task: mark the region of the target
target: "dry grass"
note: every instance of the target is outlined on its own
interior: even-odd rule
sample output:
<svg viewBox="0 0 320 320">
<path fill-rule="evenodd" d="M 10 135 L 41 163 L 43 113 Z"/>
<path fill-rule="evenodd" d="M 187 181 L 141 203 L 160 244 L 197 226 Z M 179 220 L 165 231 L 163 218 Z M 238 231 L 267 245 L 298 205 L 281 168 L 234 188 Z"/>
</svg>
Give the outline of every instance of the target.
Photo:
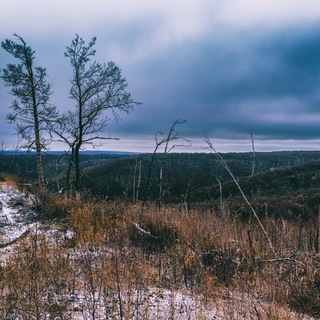
<svg viewBox="0 0 320 320">
<path fill-rule="evenodd" d="M 0 188 L 5 187 L 15 187 L 17 186 L 15 180 L 9 176 L 5 175 L 7 176 L 0 176 Z"/>
<path fill-rule="evenodd" d="M 208 319 L 206 311 L 215 307 L 222 319 L 303 319 L 299 312 L 320 318 L 320 256 L 316 253 L 315 228 L 310 222 L 290 222 L 265 216 L 263 223 L 277 252 L 277 262 L 258 225 L 244 221 L 232 216 L 227 208 L 220 214 L 209 208 L 199 207 L 185 212 L 174 206 L 160 208 L 153 203 L 143 206 L 120 202 L 69 200 L 60 195 L 41 195 L 38 205 L 42 204 L 42 210 L 52 216 L 64 217 L 69 228 L 74 231 L 74 238 L 67 244 L 52 244 L 44 235 L 32 234 L 21 243 L 1 271 L 1 283 L 2 297 L 0 303 L 2 319 L 45 319 L 44 314 L 50 314 L 52 319 L 107 319 L 112 315 L 117 319 L 136 319 L 161 318 L 162 314 L 154 315 L 155 309 L 150 307 L 151 299 L 160 299 L 165 291 L 175 293 L 185 290 L 194 297 L 188 303 L 198 303 L 196 310 L 204 309 L 195 316 L 190 308 L 184 312 L 191 314 L 190 319 Z M 148 295 L 150 288 L 157 288 L 159 297 Z M 172 295 L 171 311 L 173 315 L 177 304 Z"/>
</svg>

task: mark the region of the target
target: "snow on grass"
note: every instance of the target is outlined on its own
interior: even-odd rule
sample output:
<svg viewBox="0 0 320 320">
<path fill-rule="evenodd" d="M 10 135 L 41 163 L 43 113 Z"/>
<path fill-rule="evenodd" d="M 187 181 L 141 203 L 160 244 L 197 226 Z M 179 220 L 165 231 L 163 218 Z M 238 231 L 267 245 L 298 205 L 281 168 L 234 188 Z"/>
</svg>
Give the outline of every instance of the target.
<svg viewBox="0 0 320 320">
<path fill-rule="evenodd" d="M 256 302 L 254 298 L 247 296 L 230 296 L 226 299 L 205 299 L 200 295 L 194 294 L 189 290 L 173 290 L 152 287 L 129 289 L 124 287 L 118 288 L 111 288 L 107 295 L 103 292 L 88 292 L 88 288 L 80 286 L 76 292 L 69 292 L 66 298 L 70 303 L 69 315 L 68 319 L 81 320 L 94 319 L 98 320 L 103 319 L 156 319 L 194 320 L 201 319 L 259 319 L 257 315 L 253 316 L 252 312 L 260 308 L 268 309 L 268 305 L 261 307 L 261 303 Z M 58 245 L 62 242 L 73 237 L 73 233 L 58 225 L 35 222 L 36 213 L 31 210 L 33 196 L 22 192 L 10 184 L 0 184 L 0 251 L 1 255 L 0 264 L 5 264 L 6 259 L 15 246 L 15 240 L 20 238 L 28 231 L 44 233 L 48 240 Z M 69 249 L 70 259 L 75 261 L 81 253 L 81 248 Z M 309 317 L 285 311 L 288 319 L 314 319 Z M 91 253 L 105 256 L 110 255 L 109 248 L 101 248 L 98 252 Z"/>
<path fill-rule="evenodd" d="M 156 320 L 173 319 L 180 320 L 195 319 L 224 319 L 218 312 L 212 304 L 204 304 L 202 300 L 197 296 L 192 294 L 188 291 L 176 291 L 158 288 L 144 288 L 138 291 L 136 289 L 134 293 L 126 294 L 126 292 L 121 293 L 122 312 L 120 309 L 117 294 L 113 296 L 110 295 L 107 300 L 96 297 L 96 301 L 92 301 L 92 296 L 77 296 L 75 300 L 77 301 L 74 308 L 74 320 L 78 320 L 91 319 L 94 313 L 96 319 L 121 319 L 120 311 L 123 319 L 152 319 Z"/>
<path fill-rule="evenodd" d="M 21 192 L 14 187 L 10 185 L 6 184 L 0 184 L 0 200 L 1 204 L 0 217 L 0 239 L 1 243 L 6 243 L 11 241 L 19 237 L 27 230 L 32 227 L 33 223 L 30 219 L 30 216 L 34 213 L 27 208 L 26 204 L 29 204 L 31 200 L 27 194 Z"/>
<path fill-rule="evenodd" d="M 0 186 L 0 250 L 1 254 L 0 258 L 0 264 L 4 264 L 8 254 L 13 251 L 14 247 L 15 241 L 19 239 L 28 233 L 36 230 L 41 232 L 45 232 L 49 239 L 56 243 L 61 240 L 65 240 L 67 238 L 72 238 L 73 235 L 71 231 L 61 229 L 56 225 L 47 225 L 43 223 L 39 223 L 35 221 L 37 214 L 30 208 L 34 199 L 33 195 L 22 192 L 13 185 L 5 183 L 1 183 Z"/>
</svg>

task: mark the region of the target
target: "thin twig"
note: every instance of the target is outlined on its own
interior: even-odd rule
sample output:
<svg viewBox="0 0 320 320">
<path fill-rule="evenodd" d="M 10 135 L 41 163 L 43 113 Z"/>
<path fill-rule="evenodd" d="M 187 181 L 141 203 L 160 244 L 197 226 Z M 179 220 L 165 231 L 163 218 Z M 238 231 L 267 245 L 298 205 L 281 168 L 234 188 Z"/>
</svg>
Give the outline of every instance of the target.
<svg viewBox="0 0 320 320">
<path fill-rule="evenodd" d="M 217 151 L 213 146 L 210 140 L 209 139 L 205 139 L 205 141 L 208 145 L 210 150 L 214 153 L 219 160 L 222 165 L 226 170 L 229 174 L 237 187 L 246 203 L 249 207 L 261 228 L 264 234 L 273 253 L 276 258 L 278 256 L 277 255 L 274 249 L 271 241 L 268 235 L 266 230 L 263 225 L 256 212 L 247 198 L 238 182 L 232 172 L 223 158 Z"/>
</svg>

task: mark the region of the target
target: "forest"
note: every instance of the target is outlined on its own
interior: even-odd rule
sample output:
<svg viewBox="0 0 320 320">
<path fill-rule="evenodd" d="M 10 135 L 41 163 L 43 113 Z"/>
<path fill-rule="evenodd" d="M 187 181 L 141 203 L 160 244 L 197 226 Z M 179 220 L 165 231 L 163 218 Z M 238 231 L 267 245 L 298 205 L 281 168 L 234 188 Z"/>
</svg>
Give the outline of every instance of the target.
<svg viewBox="0 0 320 320">
<path fill-rule="evenodd" d="M 236 186 L 228 173 L 214 154 L 208 153 L 176 153 L 168 154 L 163 168 L 162 182 L 163 194 L 159 190 L 160 171 L 163 154 L 136 154 L 97 152 L 93 151 L 81 154 L 81 164 L 83 171 L 81 179 L 82 187 L 95 197 L 106 198 L 113 200 L 121 198 L 126 201 L 136 202 L 149 200 L 171 203 L 182 203 L 186 201 L 191 205 L 201 203 L 217 204 L 222 200 L 231 203 L 237 207 L 241 207 L 241 196 Z M 319 197 L 318 192 L 320 177 L 320 151 L 284 151 L 280 152 L 257 152 L 253 163 L 253 153 L 228 153 L 222 154 L 224 159 L 246 193 L 261 213 L 265 215 L 265 203 L 268 203 L 268 213 L 274 216 L 283 216 L 289 219 L 306 219 L 318 210 Z M 0 157 L 0 164 L 4 171 L 19 176 L 21 180 L 36 181 L 37 173 L 34 163 L 35 159 L 35 153 L 9 153 L 1 152 Z M 43 157 L 46 184 L 49 190 L 58 192 L 65 187 L 65 173 L 68 157 L 63 153 L 47 152 Z M 251 175 L 254 166 L 254 176 Z"/>
</svg>

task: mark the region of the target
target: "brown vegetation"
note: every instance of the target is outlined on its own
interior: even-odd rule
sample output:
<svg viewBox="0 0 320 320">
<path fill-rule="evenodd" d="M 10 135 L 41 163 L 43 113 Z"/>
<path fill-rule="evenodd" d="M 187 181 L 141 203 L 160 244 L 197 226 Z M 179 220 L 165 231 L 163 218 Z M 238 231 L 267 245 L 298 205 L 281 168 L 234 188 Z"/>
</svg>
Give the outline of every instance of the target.
<svg viewBox="0 0 320 320">
<path fill-rule="evenodd" d="M 208 207 L 198 207 L 186 211 L 179 206 L 160 207 L 153 203 L 134 206 L 123 201 L 69 200 L 58 194 L 42 194 L 37 205 L 46 215 L 63 217 L 67 228 L 73 231 L 73 237 L 54 242 L 42 233 L 32 233 L 20 241 L 0 272 L 1 294 L 0 309 L 2 319 L 46 319 L 45 314 L 50 315 L 50 319 L 108 319 L 112 316 L 116 319 L 157 319 L 147 301 L 154 293 L 159 301 L 165 289 L 172 293 L 171 306 L 174 315 L 174 296 L 184 290 L 193 296 L 206 309 L 215 308 L 222 319 L 299 319 L 299 313 L 320 318 L 320 257 L 318 253 L 319 239 L 319 224 L 313 222 L 291 221 L 266 216 L 262 221 L 277 255 L 276 259 L 258 223 L 251 219 L 244 220 L 232 214 L 226 205 L 219 213 Z M 209 319 L 199 306 L 196 317 L 189 309 L 190 319 Z"/>
</svg>

